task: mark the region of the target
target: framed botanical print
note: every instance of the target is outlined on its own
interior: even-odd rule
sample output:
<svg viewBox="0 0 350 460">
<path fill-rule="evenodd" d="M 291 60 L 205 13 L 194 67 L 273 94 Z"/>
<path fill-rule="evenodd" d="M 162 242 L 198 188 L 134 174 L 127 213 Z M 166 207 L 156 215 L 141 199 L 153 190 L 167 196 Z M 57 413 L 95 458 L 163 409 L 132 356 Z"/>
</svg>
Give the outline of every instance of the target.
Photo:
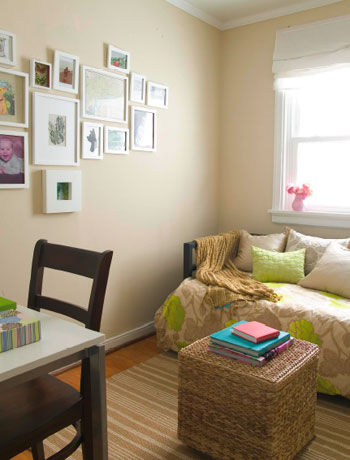
<svg viewBox="0 0 350 460">
<path fill-rule="evenodd" d="M 42 170 L 43 211 L 45 213 L 53 213 L 76 212 L 81 210 L 81 185 L 82 179 L 80 170 Z"/>
<path fill-rule="evenodd" d="M 55 96 L 40 92 L 33 92 L 33 163 L 41 165 L 79 165 L 79 100 L 65 97 Z"/>
<path fill-rule="evenodd" d="M 147 82 L 147 104 L 151 106 L 162 108 L 168 108 L 168 87 L 166 86 L 151 82 Z"/>
<path fill-rule="evenodd" d="M 144 104 L 145 102 L 146 88 L 146 77 L 143 75 L 133 72 L 131 72 L 130 77 L 130 101 Z"/>
<path fill-rule="evenodd" d="M 105 126 L 104 145 L 104 149 L 105 153 L 120 154 L 128 154 L 129 144 L 129 129 L 120 128 L 116 127 L 109 126 Z"/>
<path fill-rule="evenodd" d="M 82 158 L 87 159 L 103 159 L 103 124 L 94 123 L 90 122 L 82 122 Z"/>
<path fill-rule="evenodd" d="M 56 50 L 54 60 L 54 76 L 53 85 L 54 89 L 71 93 L 78 94 L 79 78 L 79 57 L 77 56 L 59 51 Z"/>
<path fill-rule="evenodd" d="M 112 45 L 108 45 L 108 58 L 107 67 L 110 69 L 117 70 L 122 72 L 129 73 L 130 69 L 130 53 L 115 47 Z"/>
<path fill-rule="evenodd" d="M 114 73 L 93 68 L 88 66 L 82 66 L 82 117 L 106 121 L 127 123 L 128 113 L 128 78 Z"/>
<path fill-rule="evenodd" d="M 12 33 L 2 30 L 0 30 L 0 64 L 12 65 L 12 66 L 16 65 L 16 35 Z"/>
<path fill-rule="evenodd" d="M 12 131 L 6 131 L 0 130 L 0 188 L 27 188 L 29 185 L 28 162 L 28 135 L 26 132 Z"/>
<path fill-rule="evenodd" d="M 45 62 L 33 59 L 32 58 L 30 69 L 30 83 L 32 87 L 49 90 L 52 86 L 52 67 L 50 63 Z"/>
<path fill-rule="evenodd" d="M 19 127 L 28 128 L 28 74 L 3 68 L 0 68 L 0 125 Z"/>
<path fill-rule="evenodd" d="M 157 145 L 156 132 L 157 134 L 156 110 L 145 108 L 133 106 L 131 109 L 131 150 L 150 151 L 156 151 Z"/>
</svg>

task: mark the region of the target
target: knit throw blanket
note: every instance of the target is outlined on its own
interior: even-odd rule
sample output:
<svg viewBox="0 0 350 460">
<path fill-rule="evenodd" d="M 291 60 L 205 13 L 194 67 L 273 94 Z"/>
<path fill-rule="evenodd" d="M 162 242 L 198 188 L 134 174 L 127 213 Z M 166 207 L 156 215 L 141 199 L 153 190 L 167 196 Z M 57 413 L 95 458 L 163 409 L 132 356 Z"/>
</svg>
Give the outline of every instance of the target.
<svg viewBox="0 0 350 460">
<path fill-rule="evenodd" d="M 234 230 L 229 232 L 197 239 L 197 265 L 196 278 L 200 281 L 208 286 L 206 297 L 213 306 L 223 306 L 234 301 L 255 301 L 260 299 L 264 299 L 275 302 L 279 301 L 279 296 L 271 289 L 262 283 L 253 279 L 249 276 L 236 268 L 233 263 L 233 255 L 239 240 L 239 231 Z"/>
</svg>

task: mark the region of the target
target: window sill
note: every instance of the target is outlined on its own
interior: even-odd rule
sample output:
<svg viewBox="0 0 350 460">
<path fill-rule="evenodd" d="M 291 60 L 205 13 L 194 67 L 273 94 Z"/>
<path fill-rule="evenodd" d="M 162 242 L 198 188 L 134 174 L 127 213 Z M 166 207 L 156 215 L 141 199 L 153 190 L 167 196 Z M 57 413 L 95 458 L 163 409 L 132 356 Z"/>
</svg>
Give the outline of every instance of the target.
<svg viewBox="0 0 350 460">
<path fill-rule="evenodd" d="M 350 228 L 350 214 L 346 213 L 331 213 L 327 212 L 323 213 L 306 211 L 300 212 L 291 211 L 283 210 L 271 210 L 267 211 L 272 215 L 272 222 L 276 223 L 291 224 L 314 226 L 328 227 L 345 228 Z"/>
</svg>

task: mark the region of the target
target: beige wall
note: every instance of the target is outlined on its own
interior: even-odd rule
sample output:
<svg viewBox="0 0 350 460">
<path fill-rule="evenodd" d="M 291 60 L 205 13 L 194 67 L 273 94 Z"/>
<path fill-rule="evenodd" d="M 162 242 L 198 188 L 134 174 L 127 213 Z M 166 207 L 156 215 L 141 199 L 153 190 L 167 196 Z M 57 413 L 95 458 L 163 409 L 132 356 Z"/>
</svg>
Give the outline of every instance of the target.
<svg viewBox="0 0 350 460">
<path fill-rule="evenodd" d="M 167 3 L 163 0 L 30 0 L 1 0 L 0 28 L 15 33 L 17 37 L 17 70 L 28 72 L 31 58 L 52 62 L 55 49 L 78 55 L 82 64 L 104 69 L 106 62 L 106 44 L 112 44 L 130 52 L 132 70 L 146 75 L 149 79 L 169 86 L 169 110 L 158 109 L 158 149 L 156 153 L 130 151 L 129 156 L 115 156 L 106 154 L 103 161 L 82 160 L 80 166 L 83 176 L 83 209 L 80 213 L 47 215 L 41 213 L 41 170 L 45 166 L 30 166 L 30 189 L 0 190 L 1 225 L 0 230 L 0 294 L 16 300 L 22 304 L 26 303 L 32 253 L 35 242 L 42 237 L 54 242 L 98 250 L 112 249 L 114 253 L 103 317 L 102 328 L 109 338 L 152 321 L 155 311 L 169 292 L 177 286 L 182 276 L 182 243 L 195 237 L 217 232 L 218 214 L 217 208 L 219 117 L 218 109 L 220 32 Z M 63 296 L 77 302 L 86 284 L 79 282 L 64 290 Z M 61 286 L 57 285 L 54 291 L 61 292 Z M 54 285 L 54 279 L 49 277 L 49 284 Z M 64 97 L 70 94 L 56 92 Z"/>
<path fill-rule="evenodd" d="M 220 222 L 219 226 L 221 231 L 233 228 L 243 228 L 255 232 L 280 232 L 283 226 L 272 223 L 271 216 L 266 211 L 272 207 L 274 129 L 274 104 L 273 77 L 271 69 L 276 30 L 282 28 L 325 19 L 350 13 L 350 0 L 332 5 L 225 31 L 222 35 L 221 112 L 222 121 L 221 126 L 220 187 Z M 341 236 L 350 235 L 348 230 L 292 226 L 300 231 L 321 236 Z"/>
</svg>

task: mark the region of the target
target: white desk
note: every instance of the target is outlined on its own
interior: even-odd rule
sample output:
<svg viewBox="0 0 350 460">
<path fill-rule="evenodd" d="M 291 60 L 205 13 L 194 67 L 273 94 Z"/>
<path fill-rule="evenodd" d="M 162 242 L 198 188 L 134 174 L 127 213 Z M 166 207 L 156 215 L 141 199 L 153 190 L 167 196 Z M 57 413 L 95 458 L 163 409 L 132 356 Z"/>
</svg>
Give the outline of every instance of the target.
<svg viewBox="0 0 350 460">
<path fill-rule="evenodd" d="M 92 331 L 69 321 L 23 307 L 18 306 L 17 309 L 41 320 L 41 340 L 32 344 L 0 353 L 0 391 L 4 391 L 8 388 L 57 369 L 85 358 L 89 358 L 90 364 L 91 406 L 92 430 L 90 434 L 92 441 L 91 460 L 108 460 L 107 445 L 106 391 L 105 380 L 105 368 L 104 335 L 98 332 Z"/>
</svg>

